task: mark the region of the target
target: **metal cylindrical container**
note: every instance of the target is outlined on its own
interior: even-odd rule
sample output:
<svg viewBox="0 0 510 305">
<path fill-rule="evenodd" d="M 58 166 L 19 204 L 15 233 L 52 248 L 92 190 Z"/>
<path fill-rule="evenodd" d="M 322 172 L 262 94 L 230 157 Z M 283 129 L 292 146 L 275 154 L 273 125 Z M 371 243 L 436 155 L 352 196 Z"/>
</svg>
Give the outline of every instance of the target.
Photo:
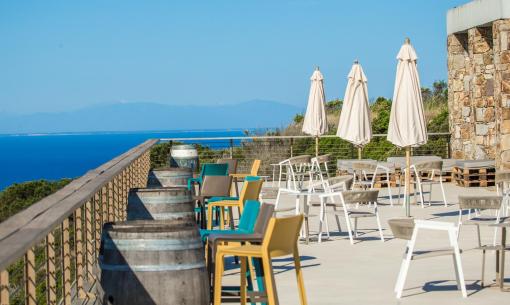
<svg viewBox="0 0 510 305">
<path fill-rule="evenodd" d="M 149 172 L 148 179 L 148 184 L 147 184 L 149 188 L 174 187 L 186 187 L 189 179 L 193 177 L 192 169 L 188 168 L 160 168 L 158 169 L 154 169 Z"/>
<path fill-rule="evenodd" d="M 180 187 L 178 188 L 135 188 L 130 190 L 128 195 L 127 216 L 127 220 L 183 220 L 193 222 L 195 221 L 194 206 L 191 193 L 187 188 Z"/>
<path fill-rule="evenodd" d="M 190 168 L 194 172 L 198 170 L 199 164 L 198 152 L 196 148 L 192 145 L 176 145 L 171 147 L 170 162 L 171 167 Z"/>
<path fill-rule="evenodd" d="M 129 221 L 117 223 L 107 223 L 104 227 L 101 245 L 101 254 L 99 258 L 100 274 L 100 288 L 97 293 L 104 304 L 141 305 L 151 304 L 156 305 L 209 305 L 209 297 L 210 293 L 203 246 L 198 229 L 194 223 L 183 224 L 182 220 L 175 223 L 152 221 Z"/>
</svg>

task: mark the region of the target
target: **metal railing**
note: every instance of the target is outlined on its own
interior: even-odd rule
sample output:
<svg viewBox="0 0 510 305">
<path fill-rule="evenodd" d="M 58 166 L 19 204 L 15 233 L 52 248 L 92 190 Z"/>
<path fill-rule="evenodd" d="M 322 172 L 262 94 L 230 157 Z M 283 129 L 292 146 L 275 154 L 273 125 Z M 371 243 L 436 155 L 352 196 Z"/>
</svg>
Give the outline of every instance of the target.
<svg viewBox="0 0 510 305">
<path fill-rule="evenodd" d="M 171 146 L 177 143 L 196 144 L 199 154 L 200 163 L 214 162 L 220 158 L 229 157 L 239 159 L 238 172 L 248 172 L 254 159 L 260 159 L 262 163 L 259 171 L 260 175 L 272 178 L 274 168 L 272 165 L 290 157 L 301 155 L 315 155 L 316 147 L 315 137 L 310 136 L 248 136 L 244 137 L 189 138 L 173 138 L 159 139 L 166 145 L 164 153 L 153 156 L 153 166 L 162 166 L 167 164 Z M 318 145 L 319 154 L 330 154 L 329 170 L 335 172 L 338 159 L 358 159 L 358 149 L 352 144 L 333 135 L 326 135 L 319 138 Z M 389 157 L 404 156 L 406 151 L 397 147 L 387 141 L 385 134 L 375 134 L 370 143 L 362 149 L 362 158 L 381 160 L 385 160 Z M 444 158 L 450 158 L 450 133 L 429 133 L 429 140 L 427 144 L 412 149 L 412 155 L 435 155 Z"/>
<path fill-rule="evenodd" d="M 124 220 L 126 216 L 127 195 L 130 188 L 145 186 L 150 165 L 150 149 L 158 140 L 149 140 L 76 179 L 60 190 L 0 223 L 0 305 L 15 304 L 79 304 L 94 303 L 97 278 L 94 269 L 98 258 L 102 227 L 105 222 Z"/>
</svg>

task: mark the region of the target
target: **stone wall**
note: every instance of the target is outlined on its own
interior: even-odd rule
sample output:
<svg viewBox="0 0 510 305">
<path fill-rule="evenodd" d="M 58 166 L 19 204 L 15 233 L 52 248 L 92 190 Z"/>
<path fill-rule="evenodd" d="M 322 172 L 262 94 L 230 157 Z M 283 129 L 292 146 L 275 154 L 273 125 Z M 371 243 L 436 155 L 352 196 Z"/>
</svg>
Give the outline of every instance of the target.
<svg viewBox="0 0 510 305">
<path fill-rule="evenodd" d="M 496 159 L 498 165 L 510 164 L 510 35 L 510 19 L 494 21 L 491 26 L 472 28 L 466 32 L 451 34 L 448 38 L 448 72 L 450 125 L 452 157 L 459 159 L 477 160 L 486 159 Z"/>
</svg>

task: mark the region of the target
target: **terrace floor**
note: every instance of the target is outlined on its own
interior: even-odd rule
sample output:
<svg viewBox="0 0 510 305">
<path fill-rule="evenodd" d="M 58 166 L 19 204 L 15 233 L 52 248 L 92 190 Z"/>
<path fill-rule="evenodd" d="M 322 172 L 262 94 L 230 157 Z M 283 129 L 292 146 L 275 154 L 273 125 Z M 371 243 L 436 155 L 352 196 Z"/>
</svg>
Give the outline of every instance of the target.
<svg viewBox="0 0 510 305">
<path fill-rule="evenodd" d="M 318 217 L 310 218 L 312 239 L 309 245 L 300 244 L 300 253 L 302 261 L 306 290 L 309 304 L 439 304 L 506 304 L 510 299 L 510 293 L 505 293 L 494 287 L 481 289 L 480 282 L 482 256 L 480 251 L 473 249 L 477 244 L 475 227 L 465 227 L 461 230 L 459 245 L 463 251 L 462 262 L 469 297 L 464 300 L 456 287 L 452 258 L 446 256 L 426 259 L 411 262 L 403 296 L 400 300 L 396 299 L 393 289 L 398 273 L 406 241 L 391 238 L 392 234 L 387 223 L 387 219 L 404 216 L 405 210 L 400 206 L 392 207 L 386 204 L 389 200 L 382 198 L 380 208 L 380 214 L 386 240 L 383 244 L 379 239 L 375 219 L 359 219 L 359 230 L 362 235 L 356 244 L 351 246 L 346 232 L 339 233 L 333 217 L 329 218 L 331 238 L 319 244 L 313 234 L 317 233 Z M 449 207 L 444 207 L 439 201 L 441 197 L 438 185 L 433 188 L 432 207 L 413 206 L 411 212 L 414 218 L 456 222 L 458 215 L 457 196 L 461 194 L 495 194 L 494 188 L 463 188 L 449 183 L 445 184 Z M 290 258 L 274 259 L 273 263 L 280 305 L 299 304 L 295 275 Z M 448 245 L 447 234 L 424 230 L 418 237 L 417 248 L 435 248 Z M 487 257 L 486 284 L 495 278 L 495 252 L 489 252 Z M 238 283 L 239 279 L 238 269 L 233 267 L 225 273 L 224 284 Z M 484 228 L 482 232 L 482 239 L 488 242 L 492 240 L 493 229 Z M 291 207 L 294 203 L 292 197 L 283 199 L 284 205 Z M 508 286 L 510 275 L 510 263 L 507 263 L 505 272 Z M 381 196 L 386 196 L 386 189 L 381 189 Z M 345 229 L 345 221 L 341 218 L 341 224 Z M 397 193 L 398 189 L 393 189 L 393 194 Z"/>
</svg>

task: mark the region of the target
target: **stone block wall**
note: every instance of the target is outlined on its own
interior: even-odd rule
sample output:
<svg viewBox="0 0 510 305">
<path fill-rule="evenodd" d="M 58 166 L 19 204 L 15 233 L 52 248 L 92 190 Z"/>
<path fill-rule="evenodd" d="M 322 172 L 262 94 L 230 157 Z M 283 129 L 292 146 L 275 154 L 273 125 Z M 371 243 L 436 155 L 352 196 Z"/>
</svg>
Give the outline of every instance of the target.
<svg viewBox="0 0 510 305">
<path fill-rule="evenodd" d="M 510 164 L 510 19 L 494 21 L 490 26 L 472 28 L 465 32 L 448 35 L 448 73 L 450 125 L 452 158 L 476 160 L 487 159 L 496 159 L 498 165 Z"/>
</svg>

